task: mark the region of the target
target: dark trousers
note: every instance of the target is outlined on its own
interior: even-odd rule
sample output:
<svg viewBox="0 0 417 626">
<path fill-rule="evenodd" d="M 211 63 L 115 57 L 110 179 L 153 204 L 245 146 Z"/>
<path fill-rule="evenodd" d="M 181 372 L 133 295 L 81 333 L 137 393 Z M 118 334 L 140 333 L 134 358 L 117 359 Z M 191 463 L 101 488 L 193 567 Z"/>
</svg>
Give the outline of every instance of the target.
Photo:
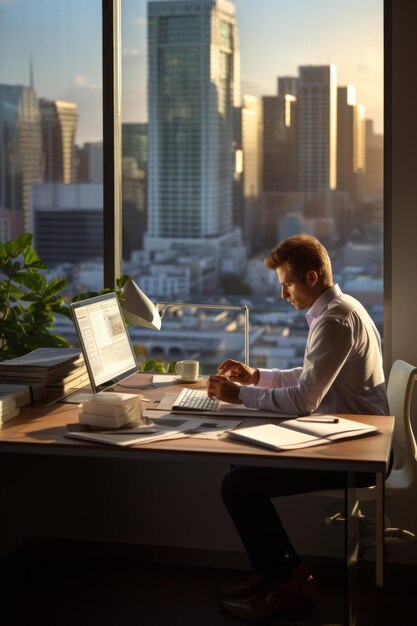
<svg viewBox="0 0 417 626">
<path fill-rule="evenodd" d="M 346 476 L 344 472 L 309 471 L 301 470 L 236 466 L 224 478 L 222 484 L 222 498 L 240 536 L 254 571 L 264 576 L 266 580 L 272 581 L 290 577 L 291 569 L 300 564 L 300 560 L 282 524 L 271 498 L 276 497 L 294 495 L 322 490 L 344 488 L 346 483 Z M 359 474 L 357 487 L 365 487 L 375 483 L 375 476 L 371 474 Z M 308 517 L 310 512 L 306 510 L 306 517 L 300 520 L 300 524 L 304 524 L 308 533 Z"/>
</svg>

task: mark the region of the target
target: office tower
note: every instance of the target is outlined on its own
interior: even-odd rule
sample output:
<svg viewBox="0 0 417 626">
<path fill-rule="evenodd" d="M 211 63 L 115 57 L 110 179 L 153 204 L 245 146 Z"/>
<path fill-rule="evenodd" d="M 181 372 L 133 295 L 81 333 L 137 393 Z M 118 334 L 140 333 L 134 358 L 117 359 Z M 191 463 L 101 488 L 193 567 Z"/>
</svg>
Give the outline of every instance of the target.
<svg viewBox="0 0 417 626">
<path fill-rule="evenodd" d="M 383 189 L 383 160 L 384 146 L 383 135 L 374 132 L 374 122 L 370 119 L 365 120 L 366 136 L 366 144 L 365 187 L 365 191 L 369 194 L 380 195 Z"/>
<path fill-rule="evenodd" d="M 58 100 L 52 101 L 40 98 L 40 104 L 42 131 L 42 140 L 44 175 L 44 180 L 48 182 L 61 182 L 67 184 L 75 181 L 75 139 L 78 117 L 77 107 L 75 103 Z"/>
<path fill-rule="evenodd" d="M 145 241 L 145 251 L 157 248 L 166 249 L 182 240 L 185 244 L 200 240 L 220 241 L 233 233 L 233 175 L 234 171 L 233 134 L 233 110 L 239 103 L 239 58 L 234 5 L 226 0 L 179 0 L 170 2 L 152 2 L 148 3 L 149 55 L 148 76 L 149 94 L 148 229 Z"/>
<path fill-rule="evenodd" d="M 294 191 L 298 190 L 298 155 L 296 114 L 297 100 L 295 96 L 286 93 L 276 96 L 263 96 L 263 139 L 262 143 L 263 159 L 263 193 Z"/>
<path fill-rule="evenodd" d="M 102 142 L 86 142 L 81 148 L 76 147 L 75 151 L 76 169 L 76 178 L 77 182 L 103 183 L 103 146 Z"/>
<path fill-rule="evenodd" d="M 277 82 L 277 95 L 283 95 L 288 94 L 293 96 L 297 96 L 298 92 L 298 81 L 299 81 L 298 77 L 290 76 L 281 76 L 283 77 L 278 77 Z"/>
<path fill-rule="evenodd" d="M 298 141 L 299 163 L 299 189 L 304 192 L 332 190 L 336 188 L 337 140 L 337 99 L 336 66 L 331 64 L 326 66 L 300 66 L 299 71 L 298 96 Z"/>
<path fill-rule="evenodd" d="M 144 235 L 146 228 L 146 200 L 148 148 L 147 144 L 148 136 L 148 125 L 143 123 L 123 123 L 122 128 L 122 188 L 123 210 L 123 259 L 129 259 L 133 251 L 142 249 Z"/>
<path fill-rule="evenodd" d="M 39 105 L 35 90 L 31 87 L 1 84 L 0 89 L 0 209 L 23 212 L 23 228 L 28 231 L 29 225 L 29 210 L 30 196 L 33 183 L 42 181 L 41 119 Z"/>
<path fill-rule="evenodd" d="M 243 211 L 239 225 L 242 231 L 244 238 L 248 245 L 253 244 L 256 248 L 257 232 L 257 219 L 259 215 L 260 198 L 262 189 L 262 100 L 256 96 L 244 95 L 241 111 L 242 164 Z"/>
<path fill-rule="evenodd" d="M 89 260 L 96 260 L 101 271 L 101 266 L 103 254 L 103 195 L 102 184 L 83 183 L 78 184 L 48 183 L 34 184 L 31 202 L 31 231 L 34 235 L 34 245 L 39 255 L 49 265 L 67 262 L 77 264 Z"/>
<path fill-rule="evenodd" d="M 123 157 L 133 157 L 136 161 L 138 166 L 142 171 L 146 172 L 148 159 L 148 123 L 122 123 L 122 153 Z"/>
<path fill-rule="evenodd" d="M 358 199 L 363 183 L 363 178 L 365 166 L 365 125 L 363 111 L 363 106 L 356 104 L 356 88 L 350 85 L 348 86 L 338 87 L 337 120 L 337 188 L 348 192 L 353 199 Z"/>
</svg>

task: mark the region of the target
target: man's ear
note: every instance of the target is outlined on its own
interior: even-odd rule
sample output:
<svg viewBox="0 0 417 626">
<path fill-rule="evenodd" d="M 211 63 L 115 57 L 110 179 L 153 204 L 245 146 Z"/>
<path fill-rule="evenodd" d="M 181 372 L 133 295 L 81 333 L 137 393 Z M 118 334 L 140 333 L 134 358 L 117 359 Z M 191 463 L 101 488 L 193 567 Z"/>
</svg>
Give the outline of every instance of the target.
<svg viewBox="0 0 417 626">
<path fill-rule="evenodd" d="M 311 270 L 307 272 L 306 276 L 306 280 L 308 285 L 313 287 L 317 285 L 319 278 L 318 274 L 315 270 Z"/>
</svg>

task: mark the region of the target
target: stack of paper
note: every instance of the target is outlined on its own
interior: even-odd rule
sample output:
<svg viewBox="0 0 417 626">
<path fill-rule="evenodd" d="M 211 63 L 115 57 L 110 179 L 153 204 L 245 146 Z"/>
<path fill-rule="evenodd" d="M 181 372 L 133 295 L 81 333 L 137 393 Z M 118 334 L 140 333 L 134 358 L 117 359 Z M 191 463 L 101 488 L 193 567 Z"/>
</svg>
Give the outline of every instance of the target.
<svg viewBox="0 0 417 626">
<path fill-rule="evenodd" d="M 64 394 L 75 388 L 80 389 L 89 383 L 89 378 L 83 355 L 81 353 L 76 360 L 71 362 L 68 366 L 66 373 L 60 372 L 59 376 L 54 376 L 55 380 L 50 377 L 46 387 L 57 390 L 60 394 Z"/>
<path fill-rule="evenodd" d="M 83 357 L 78 349 L 66 348 L 39 348 L 25 355 L 6 361 L 0 362 L 0 381 L 28 384 L 36 383 L 45 387 L 55 388 L 59 393 L 64 393 L 73 388 L 85 386 L 88 381 L 88 374 Z"/>
<path fill-rule="evenodd" d="M 41 384 L 33 384 L 29 385 L 10 383 L 6 383 L 0 382 L 0 424 L 19 414 L 19 407 L 29 404 L 33 402 L 45 393 L 45 386 Z"/>
<path fill-rule="evenodd" d="M 123 427 L 127 424 L 140 423 L 143 419 L 141 396 L 136 394 L 109 392 L 100 392 L 87 401 L 82 404 L 82 410 L 79 416 L 79 422 L 84 425 L 95 426 L 110 429 Z"/>
<path fill-rule="evenodd" d="M 0 395 L 0 424 L 4 423 L 9 419 L 19 414 L 19 409 L 16 404 L 15 398 L 10 394 L 8 395 Z"/>
<path fill-rule="evenodd" d="M 80 351 L 77 349 L 65 348 L 39 348 L 25 355 L 8 360 L 0 362 L 0 381 L 18 382 L 22 380 L 29 382 L 37 382 L 46 384 L 60 380 L 74 368 L 74 363 L 80 356 Z"/>
</svg>

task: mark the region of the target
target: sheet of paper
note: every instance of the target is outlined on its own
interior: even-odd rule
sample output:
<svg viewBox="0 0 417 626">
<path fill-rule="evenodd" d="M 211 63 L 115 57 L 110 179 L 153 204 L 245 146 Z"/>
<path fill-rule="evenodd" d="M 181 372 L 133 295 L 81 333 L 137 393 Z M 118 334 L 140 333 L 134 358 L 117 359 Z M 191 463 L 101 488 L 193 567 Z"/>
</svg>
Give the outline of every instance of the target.
<svg viewBox="0 0 417 626">
<path fill-rule="evenodd" d="M 178 382 L 178 376 L 174 375 L 162 374 L 154 374 L 152 377 L 152 383 L 160 384 L 161 383 L 173 383 Z"/>
<path fill-rule="evenodd" d="M 186 433 L 170 431 L 167 431 L 163 433 L 137 435 L 139 434 L 103 434 L 87 432 L 69 432 L 65 434 L 66 437 L 107 444 L 125 447 L 132 445 L 142 445 L 161 440 L 174 439 L 182 438 L 187 436 Z"/>
<path fill-rule="evenodd" d="M 158 424 L 155 420 L 155 425 L 157 429 L 157 433 L 144 433 L 139 430 L 134 428 L 104 433 L 96 432 L 78 432 L 70 431 L 65 434 L 66 437 L 80 439 L 119 446 L 140 445 L 164 439 L 174 439 L 188 436 L 186 432 L 198 427 L 199 423 L 193 424 L 194 420 L 189 420 L 185 418 L 172 421 L 168 424 L 163 424 L 161 420 Z"/>
</svg>

